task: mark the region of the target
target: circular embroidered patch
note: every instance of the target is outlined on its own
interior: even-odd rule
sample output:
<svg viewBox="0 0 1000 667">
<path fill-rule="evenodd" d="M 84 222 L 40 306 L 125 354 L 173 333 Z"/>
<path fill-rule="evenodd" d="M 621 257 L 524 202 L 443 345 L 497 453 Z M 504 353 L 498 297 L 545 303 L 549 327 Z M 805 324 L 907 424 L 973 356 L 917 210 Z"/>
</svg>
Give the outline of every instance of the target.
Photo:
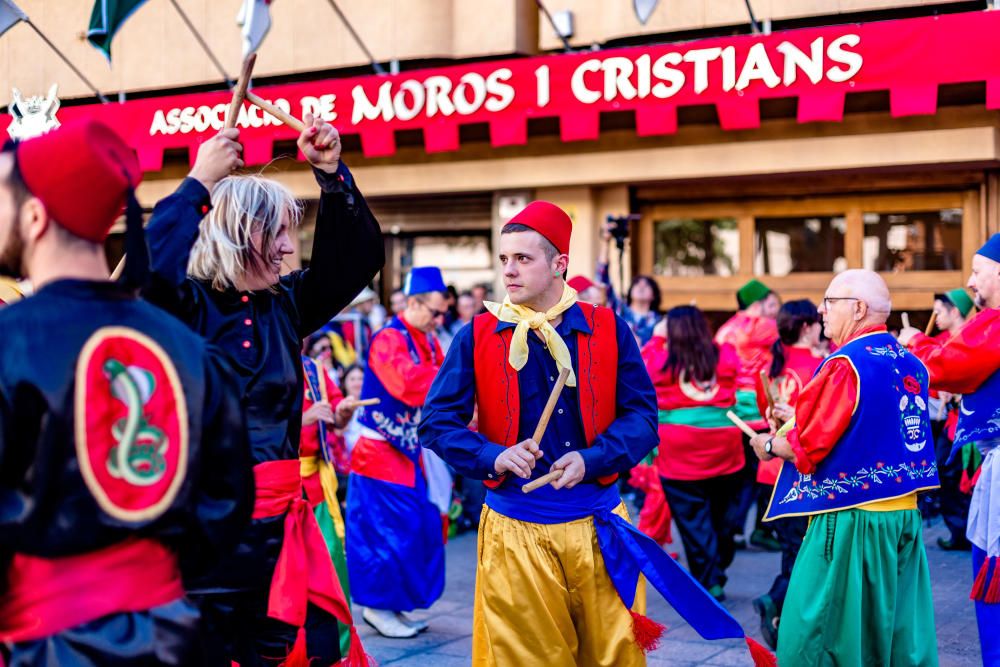
<svg viewBox="0 0 1000 667">
<path fill-rule="evenodd" d="M 124 327 L 105 327 L 96 331 L 83 347 L 76 367 L 75 402 L 75 436 L 77 457 L 85 483 L 103 511 L 117 519 L 129 522 L 147 522 L 163 514 L 173 502 L 185 477 L 188 453 L 188 420 L 185 399 L 177 372 L 171 360 L 157 343 L 143 333 Z"/>
</svg>

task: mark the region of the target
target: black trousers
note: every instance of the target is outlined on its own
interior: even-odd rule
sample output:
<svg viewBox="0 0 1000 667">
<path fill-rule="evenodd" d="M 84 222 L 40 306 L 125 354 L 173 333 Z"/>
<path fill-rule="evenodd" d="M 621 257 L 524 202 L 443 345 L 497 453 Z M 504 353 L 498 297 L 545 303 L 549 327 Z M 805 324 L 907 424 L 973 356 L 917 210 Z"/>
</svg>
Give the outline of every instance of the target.
<svg viewBox="0 0 1000 667">
<path fill-rule="evenodd" d="M 735 474 L 737 478 L 737 488 L 734 498 L 734 535 L 743 533 L 747 515 L 753 503 L 757 501 L 757 510 L 755 518 L 754 529 L 758 529 L 768 531 L 771 527 L 761 521 L 766 510 L 766 504 L 770 497 L 770 487 L 756 482 L 759 460 L 750 445 L 750 438 L 744 433 L 742 437 L 744 451 L 745 463 L 742 469 Z"/>
<path fill-rule="evenodd" d="M 966 530 L 971 496 L 961 492 L 959 487 L 963 470 L 961 456 L 957 456 L 950 464 L 946 463 L 952 447 L 952 441 L 948 438 L 946 433 L 942 432 L 937 437 L 935 443 L 935 452 L 938 465 L 940 488 L 937 492 L 940 513 L 944 522 L 951 533 L 951 539 L 958 544 L 967 543 Z"/>
<path fill-rule="evenodd" d="M 191 595 L 201 609 L 208 646 L 203 664 L 207 667 L 230 667 L 231 661 L 239 662 L 240 667 L 274 667 L 282 663 L 295 641 L 298 628 L 267 617 L 268 587 L 259 590 Z M 338 622 L 332 615 L 310 604 L 308 608 L 306 626 L 308 655 L 315 667 L 328 667 L 341 659 Z"/>
<path fill-rule="evenodd" d="M 6 648 L 0 643 L 0 656 L 5 656 L 7 667 L 184 667 L 204 664 L 202 639 L 198 610 L 190 600 L 183 599 L 142 612 L 111 614 L 40 640 L 18 643 Z"/>
<path fill-rule="evenodd" d="M 764 524 L 773 527 L 781 545 L 781 570 L 773 582 L 768 594 L 775 604 L 779 613 L 780 613 L 788 588 L 792 569 L 808 526 L 808 517 L 786 517 Z"/>
<path fill-rule="evenodd" d="M 732 563 L 735 551 L 733 537 L 735 533 L 734 526 L 739 520 L 737 516 L 738 506 L 733 502 L 740 485 L 740 472 L 708 479 L 692 481 L 661 478 L 665 495 L 682 540 L 690 572 L 705 587 L 724 586 L 727 580 L 725 570 Z"/>
</svg>

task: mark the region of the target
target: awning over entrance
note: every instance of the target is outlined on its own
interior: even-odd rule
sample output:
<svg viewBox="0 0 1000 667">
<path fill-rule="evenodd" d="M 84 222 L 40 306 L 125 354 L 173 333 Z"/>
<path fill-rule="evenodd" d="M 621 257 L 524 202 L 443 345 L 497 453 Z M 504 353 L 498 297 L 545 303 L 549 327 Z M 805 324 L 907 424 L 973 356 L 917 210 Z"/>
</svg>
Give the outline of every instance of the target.
<svg viewBox="0 0 1000 667">
<path fill-rule="evenodd" d="M 461 126 L 486 122 L 493 146 L 525 144 L 529 119 L 558 117 L 563 142 L 593 140 L 599 136 L 601 112 L 634 111 L 638 136 L 668 135 L 676 131 L 678 107 L 714 104 L 723 130 L 753 129 L 760 125 L 760 100 L 796 97 L 798 123 L 842 120 L 846 93 L 888 91 L 893 117 L 936 113 L 939 84 L 985 82 L 987 107 L 1000 109 L 1000 13 L 989 11 L 779 32 L 765 36 L 741 36 L 592 52 L 482 62 L 382 76 L 333 79 L 255 88 L 256 93 L 300 117 L 309 111 L 335 123 L 343 134 L 358 134 L 366 157 L 386 156 L 396 152 L 395 131 L 421 130 L 428 153 L 458 150 Z M 59 115 L 63 123 L 85 116 L 101 116 L 137 148 L 144 170 L 160 170 L 165 149 L 189 149 L 192 159 L 198 144 L 222 128 L 229 93 L 214 92 L 145 99 L 120 104 L 67 107 Z M 238 118 L 248 165 L 270 161 L 274 142 L 294 139 L 296 133 L 257 108 L 248 105 Z"/>
</svg>

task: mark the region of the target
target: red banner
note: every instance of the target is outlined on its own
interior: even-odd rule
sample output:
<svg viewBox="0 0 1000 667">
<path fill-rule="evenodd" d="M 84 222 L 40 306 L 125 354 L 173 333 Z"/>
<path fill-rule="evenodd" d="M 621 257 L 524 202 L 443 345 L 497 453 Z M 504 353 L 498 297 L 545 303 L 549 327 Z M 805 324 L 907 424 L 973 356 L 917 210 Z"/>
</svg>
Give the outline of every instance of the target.
<svg viewBox="0 0 1000 667">
<path fill-rule="evenodd" d="M 558 117 L 563 141 L 596 140 L 601 112 L 634 111 L 640 137 L 676 132 L 678 106 L 715 105 L 724 130 L 753 129 L 760 125 L 759 99 L 797 97 L 799 122 L 841 121 L 847 92 L 889 91 L 893 117 L 936 112 L 938 85 L 985 81 L 987 108 L 1000 108 L 1000 13 L 988 11 L 780 32 L 769 35 L 716 38 L 683 43 L 484 62 L 406 72 L 392 76 L 369 76 L 254 88 L 256 93 L 300 117 L 308 110 L 334 123 L 343 134 L 359 134 L 366 157 L 391 155 L 396 151 L 395 130 L 422 130 L 427 152 L 458 150 L 460 126 L 487 122 L 493 146 L 526 144 L 528 119 Z M 161 169 L 164 149 L 188 148 L 193 156 L 196 145 L 222 128 L 229 92 L 215 92 L 153 98 L 103 106 L 92 105 L 63 108 L 61 122 L 95 114 L 114 126 L 136 147 L 145 171 Z M 256 107 L 248 105 L 238 118 L 248 165 L 270 161 L 275 140 L 295 139 L 295 133 Z"/>
</svg>

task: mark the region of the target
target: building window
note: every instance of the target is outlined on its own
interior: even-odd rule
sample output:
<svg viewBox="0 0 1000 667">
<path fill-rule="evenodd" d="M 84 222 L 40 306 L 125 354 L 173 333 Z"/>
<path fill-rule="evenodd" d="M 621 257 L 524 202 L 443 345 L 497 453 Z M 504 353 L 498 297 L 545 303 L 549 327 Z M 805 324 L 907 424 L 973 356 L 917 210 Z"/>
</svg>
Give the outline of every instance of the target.
<svg viewBox="0 0 1000 667">
<path fill-rule="evenodd" d="M 921 271 L 956 271 L 961 269 L 962 225 L 963 212 L 961 208 L 949 208 L 930 211 L 912 212 L 867 212 L 863 213 L 864 227 L 863 267 L 882 272 Z"/>
<path fill-rule="evenodd" d="M 844 240 L 846 229 L 846 221 L 843 215 L 823 216 L 758 217 L 755 222 L 755 272 L 759 275 L 784 276 L 792 273 L 815 272 L 838 272 L 848 268 L 844 252 Z"/>
<path fill-rule="evenodd" d="M 733 276 L 739 269 L 739 234 L 735 218 L 671 218 L 654 221 L 654 274 L 665 276 Z"/>
</svg>

